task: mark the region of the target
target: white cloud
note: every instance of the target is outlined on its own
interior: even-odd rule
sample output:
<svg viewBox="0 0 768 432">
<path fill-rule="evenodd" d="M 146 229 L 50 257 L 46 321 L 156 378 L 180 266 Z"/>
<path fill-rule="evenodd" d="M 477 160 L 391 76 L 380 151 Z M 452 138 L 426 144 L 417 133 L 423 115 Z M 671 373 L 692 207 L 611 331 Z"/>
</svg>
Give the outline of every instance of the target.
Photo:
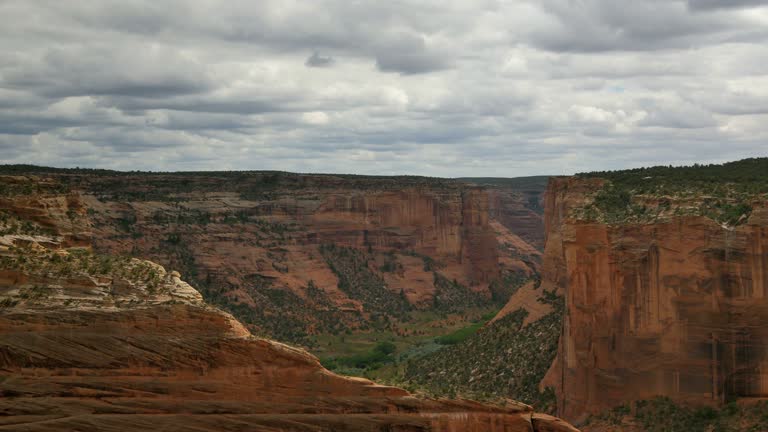
<svg viewBox="0 0 768 432">
<path fill-rule="evenodd" d="M 328 115 L 321 111 L 316 111 L 312 112 L 302 113 L 302 120 L 306 123 L 312 125 L 324 125 L 328 124 L 329 120 Z"/>
<path fill-rule="evenodd" d="M 4 1 L 0 6 L 0 162 L 24 162 L 62 166 L 87 166 L 126 169 L 249 169 L 455 176 L 482 175 L 507 176 L 558 173 L 664 163 L 726 160 L 764 153 L 768 129 L 768 56 L 766 49 L 768 11 L 759 0 L 627 0 L 517 0 L 290 1 L 278 0 L 224 4 L 211 0 L 52 2 Z"/>
</svg>

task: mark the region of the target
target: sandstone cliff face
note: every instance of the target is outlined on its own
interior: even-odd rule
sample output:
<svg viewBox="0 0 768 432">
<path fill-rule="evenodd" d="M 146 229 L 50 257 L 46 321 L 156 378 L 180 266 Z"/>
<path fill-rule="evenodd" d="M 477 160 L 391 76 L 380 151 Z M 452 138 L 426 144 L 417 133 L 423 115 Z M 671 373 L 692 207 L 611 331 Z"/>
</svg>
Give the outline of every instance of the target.
<svg viewBox="0 0 768 432">
<path fill-rule="evenodd" d="M 490 406 L 464 400 L 442 400 L 418 398 L 400 389 L 377 385 L 367 380 L 338 376 L 324 369 L 316 358 L 302 350 L 253 336 L 230 315 L 205 304 L 200 294 L 176 274 L 145 260 L 97 256 L 82 248 L 64 249 L 56 238 L 40 236 L 41 243 L 27 236 L 0 235 L 0 281 L 0 430 L 29 431 L 181 430 L 348 431 L 576 431 L 561 420 L 535 414 L 529 406 L 511 402 L 503 406 Z"/>
<path fill-rule="evenodd" d="M 12 232 L 30 234 L 54 234 L 62 239 L 65 245 L 72 246 L 81 246 L 90 245 L 90 238 L 87 226 L 86 208 L 78 193 L 68 193 L 60 187 L 60 183 L 52 179 L 40 177 L 14 176 L 0 176 L 0 188 L 7 194 L 0 194 L 0 232 L 7 234 Z"/>
<path fill-rule="evenodd" d="M 715 404 L 745 397 L 768 397 L 768 318 L 768 210 L 763 202 L 757 202 L 747 222 L 735 227 L 724 226 L 704 217 L 668 217 L 653 223 L 606 224 L 585 222 L 572 217 L 571 210 L 582 203 L 601 184 L 599 180 L 552 179 L 546 198 L 547 239 L 544 263 L 543 285 L 566 292 L 566 316 L 557 358 L 544 383 L 557 388 L 559 413 L 566 418 L 574 419 L 588 412 L 598 412 L 630 401 L 664 395 L 676 401 Z"/>
<path fill-rule="evenodd" d="M 512 230 L 525 241 L 536 248 L 541 250 L 544 246 L 544 221 L 540 211 L 544 204 L 543 194 L 530 193 L 524 194 L 515 190 L 496 188 L 489 190 L 490 213 L 493 218 Z"/>
<path fill-rule="evenodd" d="M 432 309 L 439 302 L 446 311 L 462 310 L 470 305 L 488 305 L 506 290 L 498 287 L 512 274 L 524 277 L 538 271 L 540 252 L 491 215 L 501 217 L 506 213 L 492 206 L 488 190 L 456 181 L 435 179 L 297 175 L 285 173 L 90 174 L 52 173 L 13 177 L 13 194 L 0 199 L 0 213 L 31 221 L 35 229 L 26 234 L 57 234 L 70 246 L 92 246 L 97 252 L 146 258 L 178 271 L 202 291 L 205 298 L 234 312 L 254 331 L 290 341 L 302 341 L 309 334 L 362 329 L 378 325 L 371 316 L 399 317 L 398 311 L 386 307 L 404 297 L 412 310 Z M 365 282 L 376 286 L 350 287 L 334 257 L 320 251 L 320 246 L 329 244 L 363 251 L 357 266 L 343 271 L 366 274 Z M 359 292 L 374 290 L 390 300 L 377 304 Z M 461 293 L 448 295 L 440 287 L 442 281 L 455 282 Z M 435 299 L 452 299 L 453 305 Z"/>
<path fill-rule="evenodd" d="M 543 250 L 544 244 L 544 231 L 543 222 L 544 197 L 547 185 L 548 176 L 535 176 L 531 177 L 505 178 L 465 178 L 461 180 L 474 184 L 483 186 L 488 191 L 489 199 L 489 211 L 491 218 L 515 233 L 524 241 L 539 250 Z"/>
<path fill-rule="evenodd" d="M 465 282 L 471 285 L 488 284 L 497 274 L 496 264 L 498 257 L 495 238 L 488 221 L 488 195 L 480 188 L 462 187 L 450 190 L 418 188 L 395 191 L 356 191 L 348 189 L 334 192 L 323 197 L 320 205 L 315 212 L 309 215 L 306 222 L 309 240 L 325 241 L 351 246 L 381 249 L 411 250 L 453 264 L 457 264 Z"/>
</svg>

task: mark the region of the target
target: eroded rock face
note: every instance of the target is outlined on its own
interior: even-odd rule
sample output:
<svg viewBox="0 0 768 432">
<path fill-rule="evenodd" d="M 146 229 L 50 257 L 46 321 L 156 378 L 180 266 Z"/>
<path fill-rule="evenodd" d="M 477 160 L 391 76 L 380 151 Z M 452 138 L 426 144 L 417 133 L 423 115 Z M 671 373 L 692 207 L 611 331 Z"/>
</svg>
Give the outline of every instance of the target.
<svg viewBox="0 0 768 432">
<path fill-rule="evenodd" d="M 192 428 L 198 421 L 216 431 L 215 424 L 207 415 L 215 415 L 225 430 L 241 424 L 286 427 L 293 421 L 307 429 L 312 425 L 337 425 L 342 430 L 355 430 L 356 424 L 377 427 L 384 425 L 422 426 L 427 430 L 447 430 L 458 425 L 481 431 L 483 425 L 498 425 L 488 430 L 530 430 L 529 409 L 487 407 L 468 402 L 445 402 L 416 399 L 400 389 L 378 386 L 365 380 L 339 377 L 323 369 L 315 358 L 305 352 L 274 342 L 254 338 L 232 323 L 231 318 L 217 310 L 186 304 L 169 304 L 124 310 L 106 311 L 4 311 L 0 318 L 1 366 L 7 377 L 0 386 L 5 396 L 0 403 L 4 416 L 2 422 L 12 430 L 100 430 L 108 426 L 140 431 L 142 415 L 168 414 L 174 416 L 172 420 L 164 418 L 149 429 L 162 429 L 162 424 L 181 424 Z M 120 414 L 136 415 L 139 424 L 130 428 Z M 188 414 L 202 416 L 199 420 L 183 417 Z M 337 418 L 339 414 L 351 414 L 348 419 Z"/>
<path fill-rule="evenodd" d="M 13 246 L 0 254 L 2 273 L 0 280 L 0 414 L 0 430 L 28 431 L 181 430 L 359 431 L 364 430 L 417 431 L 536 431 L 565 430 L 559 420 L 534 415 L 530 406 L 511 402 L 500 407 L 463 400 L 437 400 L 416 397 L 401 389 L 378 385 L 365 379 L 341 377 L 324 369 L 315 357 L 302 350 L 251 335 L 233 316 L 205 304 L 199 294 L 174 273 L 150 262 L 133 259 L 109 259 L 81 249 L 61 249 L 51 237 L 44 246 L 38 243 L 15 244 L 15 239 L 2 238 Z"/>
<path fill-rule="evenodd" d="M 512 273 L 526 278 L 538 270 L 541 252 L 515 233 L 516 226 L 527 232 L 530 215 L 503 217 L 510 212 L 525 211 L 521 195 L 509 191 L 499 206 L 488 189 L 444 179 L 296 175 L 287 173 L 227 173 L 145 174 L 109 173 L 78 174 L 56 172 L 23 176 L 3 177 L 0 181 L 13 182 L 13 194 L 0 199 L 0 215 L 33 223 L 34 233 L 56 235 L 68 246 L 91 247 L 99 253 L 146 258 L 178 272 L 202 291 L 206 298 L 236 313 L 252 330 L 300 343 L 309 334 L 355 330 L 379 324 L 374 317 L 401 318 L 401 310 L 429 310 L 439 303 L 445 311 L 461 311 L 469 305 L 488 305 L 500 295 L 491 284 Z M 355 268 L 333 265 L 339 258 L 320 251 L 320 246 L 329 244 L 361 252 Z M 358 293 L 365 288 L 340 281 L 344 273 L 369 274 L 364 280 L 388 300 L 378 304 Z M 440 283 L 453 282 L 461 293 L 441 293 Z M 399 303 L 402 297 L 409 304 L 393 309 L 386 305 Z M 436 299 L 452 299 L 453 305 Z"/>
<path fill-rule="evenodd" d="M 569 217 L 569 210 L 583 202 L 589 192 L 599 186 L 599 180 L 552 179 L 548 192 L 546 213 L 548 232 L 544 263 L 543 287 L 554 287 L 566 293 L 566 318 L 557 359 L 543 384 L 557 388 L 559 414 L 570 419 L 614 407 L 625 402 L 665 395 L 677 401 L 704 404 L 718 404 L 742 397 L 768 397 L 768 239 L 768 208 L 758 202 L 747 222 L 735 227 L 723 226 L 705 217 L 671 217 L 654 223 L 616 224 L 588 223 Z"/>
<path fill-rule="evenodd" d="M 524 251 L 531 247 L 503 227 L 491 228 L 486 194 L 474 187 L 425 188 L 421 185 L 371 188 L 370 183 L 350 185 L 343 179 L 292 176 L 284 194 L 279 180 L 255 181 L 250 176 L 233 191 L 228 178 L 140 176 L 53 178 L 22 177 L 4 191 L 11 194 L 0 203 L 0 430 L 116 430 L 423 431 L 537 431 L 563 427 L 559 420 L 535 416 L 531 407 L 511 401 L 502 407 L 463 400 L 438 400 L 414 396 L 403 390 L 330 373 L 308 352 L 255 336 L 231 315 L 207 304 L 176 269 L 200 269 L 196 277 L 210 286 L 228 287 L 224 294 L 244 297 L 243 303 L 256 310 L 265 306 L 250 299 L 245 287 L 255 284 L 261 289 L 280 288 L 303 296 L 318 295 L 325 310 L 354 314 L 370 306 L 343 291 L 324 254 L 339 253 L 344 259 L 331 262 L 336 266 L 359 262 L 361 254 L 373 255 L 365 266 L 371 274 L 383 274 L 381 286 L 417 305 L 430 305 L 437 290 L 434 273 L 439 271 L 443 281 L 460 280 L 481 294 L 497 271 L 499 237 L 512 249 Z M 169 271 L 151 261 L 127 257 L 129 251 L 134 256 L 163 258 L 175 270 Z M 524 261 L 509 255 L 504 262 L 521 271 L 532 270 Z M 252 194 L 246 188 L 266 185 L 270 187 Z M 308 317 L 324 310 L 304 308 Z"/>
<path fill-rule="evenodd" d="M 520 237 L 529 244 L 540 250 L 544 248 L 544 221 L 541 212 L 543 205 L 543 194 L 531 193 L 522 193 L 514 189 L 494 188 L 489 190 L 489 199 L 490 213 L 493 218 L 512 230 Z"/>
</svg>

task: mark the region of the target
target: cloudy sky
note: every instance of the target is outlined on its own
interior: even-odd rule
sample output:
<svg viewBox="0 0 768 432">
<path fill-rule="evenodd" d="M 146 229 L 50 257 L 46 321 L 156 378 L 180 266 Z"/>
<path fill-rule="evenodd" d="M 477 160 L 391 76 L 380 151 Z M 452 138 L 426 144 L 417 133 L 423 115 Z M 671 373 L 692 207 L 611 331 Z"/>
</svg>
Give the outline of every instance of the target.
<svg viewBox="0 0 768 432">
<path fill-rule="evenodd" d="M 449 176 L 519 176 L 650 165 L 725 161 L 768 153 L 768 0 L 397 0 L 119 1 L 0 0 L 0 163 L 161 170 L 275 169 L 292 171 Z"/>
</svg>

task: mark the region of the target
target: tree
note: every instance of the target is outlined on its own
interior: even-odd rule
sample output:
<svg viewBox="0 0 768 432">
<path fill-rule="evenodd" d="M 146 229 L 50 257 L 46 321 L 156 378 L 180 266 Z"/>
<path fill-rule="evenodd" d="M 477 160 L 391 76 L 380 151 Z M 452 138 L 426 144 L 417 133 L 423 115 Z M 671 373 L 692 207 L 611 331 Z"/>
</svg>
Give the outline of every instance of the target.
<svg viewBox="0 0 768 432">
<path fill-rule="evenodd" d="M 382 341 L 377 344 L 374 348 L 374 352 L 377 352 L 382 354 L 387 355 L 393 354 L 396 350 L 396 348 L 395 344 L 389 341 Z"/>
</svg>

